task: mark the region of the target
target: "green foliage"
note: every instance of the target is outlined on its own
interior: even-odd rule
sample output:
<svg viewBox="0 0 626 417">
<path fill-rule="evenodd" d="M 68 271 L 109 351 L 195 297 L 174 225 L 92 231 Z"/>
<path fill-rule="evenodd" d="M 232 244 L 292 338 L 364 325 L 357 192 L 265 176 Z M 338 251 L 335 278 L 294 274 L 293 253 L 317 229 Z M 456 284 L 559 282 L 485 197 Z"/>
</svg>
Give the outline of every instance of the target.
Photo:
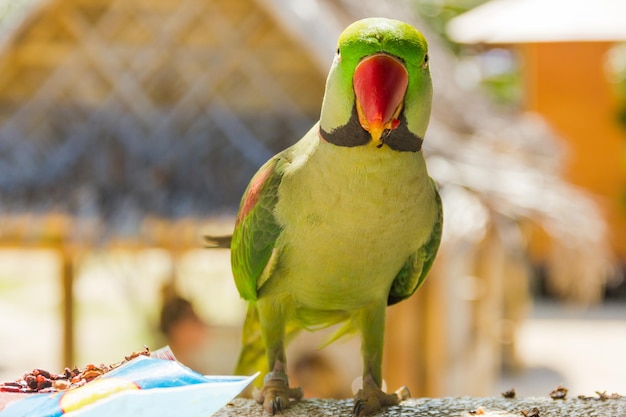
<svg viewBox="0 0 626 417">
<path fill-rule="evenodd" d="M 513 57 L 512 62 L 509 68 L 504 69 L 500 72 L 496 72 L 492 74 L 484 74 L 481 80 L 481 85 L 487 94 L 496 104 L 508 106 L 514 106 L 521 102 L 523 93 L 523 78 L 520 66 L 517 63 Z"/>
<path fill-rule="evenodd" d="M 607 61 L 607 71 L 609 79 L 613 82 L 614 88 L 620 102 L 616 117 L 621 126 L 626 130 L 626 43 L 616 45 L 609 53 Z"/>
<path fill-rule="evenodd" d="M 615 115 L 616 120 L 623 129 L 624 135 L 626 139 L 626 43 L 622 43 L 613 47 L 608 54 L 606 65 L 606 69 L 608 77 L 612 81 L 616 95 L 618 99 L 618 108 Z M 626 209 L 626 190 L 622 191 L 621 203 L 623 208 Z M 622 162 L 622 169 L 626 172 L 626 154 L 624 152 Z"/>
<path fill-rule="evenodd" d="M 488 0 L 416 0 L 417 11 L 424 21 L 444 39 L 455 53 L 458 53 L 460 50 L 459 46 L 451 41 L 446 34 L 446 26 L 449 21 L 455 17 L 477 6 L 486 2 Z"/>
<path fill-rule="evenodd" d="M 522 74 L 515 56 L 511 53 L 507 58 L 506 54 L 492 54 L 482 51 L 472 56 L 467 56 L 467 49 L 451 41 L 446 32 L 446 26 L 450 20 L 486 2 L 486 0 L 417 0 L 415 4 L 418 12 L 423 19 L 446 43 L 450 50 L 466 62 L 473 61 L 472 67 L 477 75 L 477 79 L 471 81 L 476 83 L 484 92 L 488 96 L 498 105 L 515 106 L 522 100 Z M 503 65 L 503 61 L 509 61 Z"/>
<path fill-rule="evenodd" d="M 11 25 L 13 20 L 22 16 L 26 9 L 34 3 L 34 0 L 0 0 L 0 36 L 7 26 Z"/>
</svg>

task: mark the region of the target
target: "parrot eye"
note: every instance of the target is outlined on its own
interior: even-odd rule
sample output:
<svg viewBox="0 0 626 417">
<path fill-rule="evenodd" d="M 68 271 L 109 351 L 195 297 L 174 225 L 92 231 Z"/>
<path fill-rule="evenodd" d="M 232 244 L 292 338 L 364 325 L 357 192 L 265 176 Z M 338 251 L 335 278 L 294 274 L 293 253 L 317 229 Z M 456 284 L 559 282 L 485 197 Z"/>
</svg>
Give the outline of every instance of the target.
<svg viewBox="0 0 626 417">
<path fill-rule="evenodd" d="M 424 57 L 423 66 L 422 64 L 423 68 L 424 68 L 428 67 L 429 57 L 427 53 Z"/>
</svg>

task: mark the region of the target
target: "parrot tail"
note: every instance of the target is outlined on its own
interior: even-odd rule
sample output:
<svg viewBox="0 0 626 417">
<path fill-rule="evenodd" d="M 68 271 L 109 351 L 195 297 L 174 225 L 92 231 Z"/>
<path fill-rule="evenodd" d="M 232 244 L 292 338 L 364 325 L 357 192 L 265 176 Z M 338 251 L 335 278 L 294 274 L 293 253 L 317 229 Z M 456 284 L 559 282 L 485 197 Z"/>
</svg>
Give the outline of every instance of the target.
<svg viewBox="0 0 626 417">
<path fill-rule="evenodd" d="M 204 235 L 204 241 L 205 247 L 211 249 L 216 248 L 229 249 L 231 245 L 232 235 L 216 236 L 208 235 Z"/>
<path fill-rule="evenodd" d="M 235 372 L 236 375 L 241 375 L 245 376 L 253 374 L 260 371 L 263 376 L 269 371 L 264 346 L 262 339 L 259 317 L 255 302 L 249 302 L 246 316 L 242 331 L 242 346 Z M 257 381 L 262 380 L 262 378 L 257 378 Z"/>
</svg>

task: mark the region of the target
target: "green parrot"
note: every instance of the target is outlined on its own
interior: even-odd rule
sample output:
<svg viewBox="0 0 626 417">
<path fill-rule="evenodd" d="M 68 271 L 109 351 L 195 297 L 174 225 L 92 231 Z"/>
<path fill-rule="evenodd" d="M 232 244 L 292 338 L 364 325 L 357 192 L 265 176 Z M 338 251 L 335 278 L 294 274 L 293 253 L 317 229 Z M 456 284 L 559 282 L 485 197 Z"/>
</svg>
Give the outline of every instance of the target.
<svg viewBox="0 0 626 417">
<path fill-rule="evenodd" d="M 432 92 L 426 40 L 418 30 L 404 22 L 382 18 L 369 18 L 350 24 L 339 37 L 338 46 L 327 80 L 320 119 L 297 143 L 276 155 L 263 165 L 253 177 L 242 198 L 231 243 L 232 270 L 238 291 L 249 304 L 243 331 L 243 346 L 237 369 L 238 374 L 266 371 L 262 389 L 255 391 L 255 398 L 272 415 L 303 397 L 300 388 L 290 388 L 286 368 L 285 346 L 299 329 L 314 330 L 340 324 L 334 339 L 353 332 L 361 332 L 364 385 L 354 400 L 354 415 L 368 415 L 386 406 L 397 404 L 408 396 L 406 388 L 390 395 L 382 391 L 382 358 L 386 307 L 412 295 L 424 280 L 435 258 L 440 242 L 442 227 L 442 205 L 435 183 L 429 177 L 421 147 L 430 116 Z"/>
</svg>

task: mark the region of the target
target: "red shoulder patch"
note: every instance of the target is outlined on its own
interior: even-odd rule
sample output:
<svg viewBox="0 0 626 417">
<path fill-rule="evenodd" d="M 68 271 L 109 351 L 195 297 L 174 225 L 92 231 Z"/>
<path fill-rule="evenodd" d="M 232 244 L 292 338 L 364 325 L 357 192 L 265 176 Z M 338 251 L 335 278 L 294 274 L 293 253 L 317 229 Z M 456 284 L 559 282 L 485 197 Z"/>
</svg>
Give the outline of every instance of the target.
<svg viewBox="0 0 626 417">
<path fill-rule="evenodd" d="M 239 223 L 251 212 L 256 205 L 260 197 L 262 187 L 273 172 L 275 164 L 270 164 L 254 176 L 245 196 L 238 214 L 236 222 Z"/>
</svg>

